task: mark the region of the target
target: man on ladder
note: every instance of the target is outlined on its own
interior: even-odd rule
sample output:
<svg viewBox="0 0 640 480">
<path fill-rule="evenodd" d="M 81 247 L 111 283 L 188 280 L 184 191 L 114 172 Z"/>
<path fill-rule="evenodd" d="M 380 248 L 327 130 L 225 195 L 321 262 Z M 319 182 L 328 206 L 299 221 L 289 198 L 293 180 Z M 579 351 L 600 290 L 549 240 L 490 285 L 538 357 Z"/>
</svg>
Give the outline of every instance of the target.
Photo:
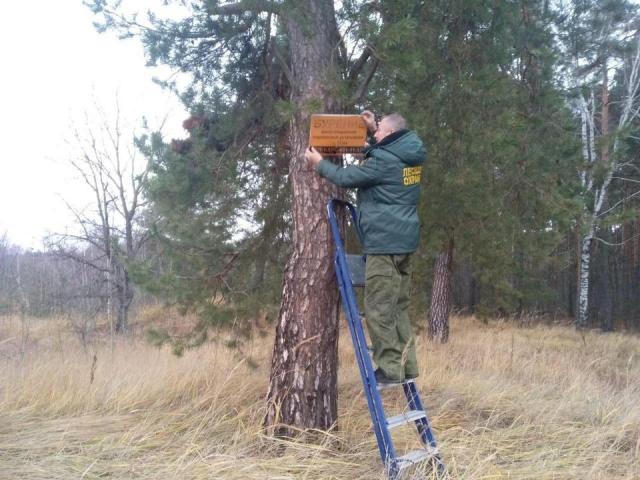
<svg viewBox="0 0 640 480">
<path fill-rule="evenodd" d="M 394 114 L 383 117 L 377 126 L 372 112 L 366 110 L 361 116 L 376 142 L 364 149 L 364 161 L 358 166 L 353 165 L 343 168 L 323 159 L 320 153 L 311 147 L 305 152 L 305 159 L 322 176 L 340 187 L 357 188 L 358 223 L 363 235 L 363 250 L 366 255 L 365 313 L 369 334 L 373 345 L 373 359 L 378 367 L 374 374 L 378 384 L 400 383 L 417 377 L 419 372 L 408 312 L 411 287 L 411 258 L 419 244 L 419 220 L 417 210 L 420 189 L 422 166 L 427 152 L 415 132 L 408 130 L 406 121 L 401 115 Z"/>
</svg>

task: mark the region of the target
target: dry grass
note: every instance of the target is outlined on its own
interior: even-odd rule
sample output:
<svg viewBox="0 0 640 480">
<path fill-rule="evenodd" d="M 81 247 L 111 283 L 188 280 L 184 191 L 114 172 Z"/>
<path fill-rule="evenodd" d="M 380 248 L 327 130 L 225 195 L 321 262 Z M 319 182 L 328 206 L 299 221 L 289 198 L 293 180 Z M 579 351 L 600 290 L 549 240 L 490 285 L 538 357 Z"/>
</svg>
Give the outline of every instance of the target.
<svg viewBox="0 0 640 480">
<path fill-rule="evenodd" d="M 60 320 L 32 322 L 29 345 L 24 361 L 15 352 L 20 330 L 16 321 L 0 321 L 0 479 L 137 478 L 222 479 L 384 479 L 348 333 L 343 331 L 341 343 L 339 431 L 325 435 L 320 443 L 289 442 L 265 437 L 260 428 L 267 382 L 271 338 L 256 340 L 245 348 L 261 365 L 255 370 L 220 342 L 175 358 L 167 349 L 153 349 L 140 340 L 118 341 L 112 358 L 105 338 L 90 345 L 86 353 Z M 417 342 L 422 371 L 418 382 L 452 479 L 639 479 L 640 469 L 640 339 L 626 335 L 589 333 L 583 338 L 571 328 L 553 327 L 516 328 L 513 324 L 494 322 L 489 326 L 468 318 L 453 318 L 451 342 L 443 347 Z M 386 391 L 383 399 L 390 408 L 401 409 L 400 396 Z M 404 427 L 397 444 L 403 445 L 415 437 L 410 427 Z"/>
</svg>

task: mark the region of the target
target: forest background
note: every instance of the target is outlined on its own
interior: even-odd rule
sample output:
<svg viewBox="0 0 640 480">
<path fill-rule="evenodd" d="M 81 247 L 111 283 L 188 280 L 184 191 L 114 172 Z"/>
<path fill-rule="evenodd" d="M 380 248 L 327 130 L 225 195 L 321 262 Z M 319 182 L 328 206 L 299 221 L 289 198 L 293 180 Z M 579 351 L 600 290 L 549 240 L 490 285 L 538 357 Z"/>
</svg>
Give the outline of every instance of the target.
<svg viewBox="0 0 640 480">
<path fill-rule="evenodd" d="M 580 329 L 637 331 L 640 326 L 640 184 L 637 129 L 640 112 L 640 36 L 637 5 L 620 0 L 594 1 L 347 1 L 309 0 L 303 1 L 167 2 L 182 7 L 183 17 L 164 16 L 162 9 L 138 15 L 121 11 L 120 2 L 88 1 L 99 31 L 141 40 L 150 65 L 163 64 L 190 77 L 189 86 L 165 79 L 159 83 L 179 96 L 192 115 L 183 122 L 187 138 L 164 141 L 161 132 L 148 128 L 134 137 L 119 114 L 95 106 L 98 120 L 69 130 L 69 162 L 93 197 L 91 205 L 68 205 L 76 220 L 75 231 L 50 235 L 42 252 L 10 245 L 5 234 L 0 243 L 0 315 L 20 317 L 23 341 L 33 318 L 66 317 L 85 347 L 105 319 L 113 347 L 116 336 L 128 336 L 132 312 L 159 302 L 199 319 L 190 331 L 176 335 L 161 329 L 149 329 L 148 339 L 156 345 L 170 344 L 178 355 L 232 331 L 231 345 L 238 349 L 257 332 L 276 328 L 267 405 L 280 406 L 292 401 L 290 373 L 303 364 L 307 373 L 298 388 L 313 401 L 289 406 L 290 418 L 275 417 L 275 409 L 266 409 L 265 424 L 291 435 L 290 427 L 328 429 L 336 422 L 338 298 L 332 271 L 332 248 L 324 208 L 329 197 L 351 195 L 320 180 L 301 162 L 313 113 L 400 112 L 424 141 L 428 151 L 420 206 L 421 248 L 415 256 L 412 315 L 417 332 L 436 342 L 448 342 L 450 309 L 485 320 L 512 317 L 527 324 L 571 321 Z M 24 357 L 27 341 L 16 349 Z"/>
<path fill-rule="evenodd" d="M 576 318 L 580 325 L 609 329 L 639 327 L 640 225 L 638 217 L 637 88 L 638 37 L 635 5 L 624 2 L 475 2 L 342 3 L 336 18 L 340 39 L 332 53 L 337 78 L 328 78 L 340 108 L 358 112 L 367 107 L 378 113 L 402 112 L 430 150 L 420 207 L 422 227 L 421 247 L 416 257 L 413 300 L 417 327 L 424 327 L 436 275 L 449 276 L 451 305 L 458 311 L 483 317 L 529 315 L 551 318 Z M 278 17 L 262 2 L 245 6 L 247 11 L 212 16 L 201 5 L 184 6 L 184 19 L 170 20 L 153 11 L 144 21 L 122 16 L 102 1 L 94 5 L 99 28 L 142 38 L 150 62 L 191 74 L 193 83 L 183 90 L 166 81 L 193 114 L 184 125 L 190 137 L 164 144 L 157 131 L 136 137 L 122 128 L 123 119 L 103 112 L 99 125 L 71 131 L 70 158 L 97 198 L 92 205 L 71 206 L 78 223 L 77 235 L 50 235 L 45 251 L 26 251 L 3 240 L 0 255 L 1 308 L 4 312 L 25 309 L 39 316 L 75 312 L 94 316 L 111 302 L 114 312 L 121 311 L 116 330 L 126 329 L 126 310 L 136 288 L 141 303 L 155 297 L 199 313 L 204 322 L 223 324 L 233 319 L 249 320 L 258 305 L 278 306 L 282 292 L 282 275 L 291 251 L 293 232 L 290 175 L 292 118 L 302 109 L 306 115 L 323 111 L 320 98 L 297 100 L 286 34 Z M 92 175 L 104 177 L 98 185 Z"/>
</svg>

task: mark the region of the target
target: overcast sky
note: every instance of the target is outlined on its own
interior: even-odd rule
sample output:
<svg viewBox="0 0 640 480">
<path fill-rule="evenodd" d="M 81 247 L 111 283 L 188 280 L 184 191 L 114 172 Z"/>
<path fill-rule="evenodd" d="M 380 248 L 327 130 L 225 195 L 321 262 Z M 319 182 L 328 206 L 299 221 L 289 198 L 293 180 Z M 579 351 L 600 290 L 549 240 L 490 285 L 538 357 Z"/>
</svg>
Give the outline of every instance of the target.
<svg viewBox="0 0 640 480">
<path fill-rule="evenodd" d="M 167 138 L 185 137 L 181 123 L 188 115 L 177 98 L 152 82 L 153 75 L 166 79 L 171 73 L 168 69 L 153 69 L 146 67 L 142 47 L 137 39 L 121 41 L 112 33 L 98 34 L 92 24 L 94 17 L 81 0 L 32 0 L 28 2 L 0 2 L 0 58 L 2 73 L 0 77 L 0 137 L 2 141 L 2 154 L 0 158 L 0 235 L 6 231 L 12 243 L 37 248 L 47 231 L 61 232 L 71 220 L 61 196 L 78 207 L 88 200 L 83 187 L 65 162 L 71 152 L 65 143 L 72 121 L 82 123 L 85 111 L 91 110 L 93 94 L 106 109 L 112 106 L 118 91 L 123 114 L 133 126 L 145 115 L 152 126 L 168 115 L 163 132 Z M 158 0 L 137 0 L 131 3 L 142 9 Z"/>
</svg>

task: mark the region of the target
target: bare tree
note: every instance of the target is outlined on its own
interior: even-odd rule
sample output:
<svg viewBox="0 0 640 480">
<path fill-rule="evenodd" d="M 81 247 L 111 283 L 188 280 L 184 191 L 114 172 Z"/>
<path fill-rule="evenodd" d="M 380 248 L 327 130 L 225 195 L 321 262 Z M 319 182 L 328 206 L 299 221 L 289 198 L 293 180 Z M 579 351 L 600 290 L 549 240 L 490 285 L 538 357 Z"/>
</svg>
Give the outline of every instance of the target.
<svg viewBox="0 0 640 480">
<path fill-rule="evenodd" d="M 22 360 L 25 357 L 30 333 L 31 322 L 30 315 L 31 308 L 29 296 L 23 284 L 22 278 L 21 261 L 21 256 L 18 251 L 14 257 L 15 261 L 14 277 L 20 296 L 20 315 L 21 325 L 20 348 L 20 353 Z"/>
<path fill-rule="evenodd" d="M 129 310 L 134 297 L 130 274 L 130 262 L 135 259 L 141 247 L 148 237 L 145 232 L 137 230 L 138 219 L 146 204 L 143 198 L 142 189 L 149 172 L 149 161 L 141 153 L 132 131 L 127 131 L 123 124 L 119 101 L 116 95 L 115 112 L 111 119 L 98 102 L 94 102 L 95 120 L 86 113 L 86 124 L 82 128 L 72 127 L 72 138 L 68 143 L 74 153 L 69 161 L 93 197 L 91 203 L 83 208 L 66 203 L 74 217 L 78 232 L 53 235 L 49 240 L 50 247 L 57 255 L 70 259 L 101 274 L 97 277 L 103 279 L 102 294 L 106 301 L 108 313 L 115 312 L 116 322 L 110 321 L 112 332 L 123 333 L 127 330 Z"/>
</svg>

